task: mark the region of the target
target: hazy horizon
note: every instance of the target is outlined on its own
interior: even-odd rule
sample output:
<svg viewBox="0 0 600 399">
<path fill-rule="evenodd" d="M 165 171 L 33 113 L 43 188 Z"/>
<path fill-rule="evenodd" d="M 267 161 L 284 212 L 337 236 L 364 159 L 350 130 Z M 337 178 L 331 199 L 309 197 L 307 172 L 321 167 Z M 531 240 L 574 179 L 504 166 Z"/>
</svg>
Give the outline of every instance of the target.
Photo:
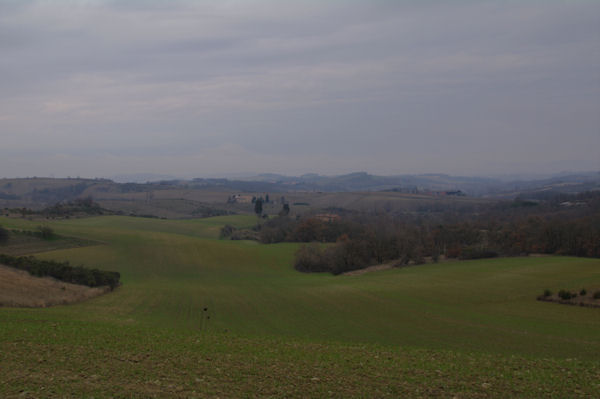
<svg viewBox="0 0 600 399">
<path fill-rule="evenodd" d="M 308 173 L 337 175 L 359 171 L 380 175 L 439 173 L 461 176 L 548 175 L 566 171 L 597 171 L 600 167 L 600 1 L 445 2 L 391 1 L 314 2 L 238 1 L 22 1 L 0 0 L 0 177 L 53 176 L 111 177 L 119 175 L 154 174 L 187 178 L 270 172 L 296 176 Z"/>
<path fill-rule="evenodd" d="M 101 176 L 73 175 L 58 176 L 53 174 L 49 175 L 16 176 L 12 177 L 0 176 L 0 179 L 43 179 L 47 178 L 58 179 L 106 179 L 111 180 L 117 183 L 145 183 L 169 180 L 191 180 L 196 178 L 215 179 L 227 179 L 231 181 L 237 180 L 252 181 L 260 180 L 271 176 L 275 177 L 280 176 L 284 178 L 304 178 L 310 175 L 316 175 L 320 177 L 332 178 L 365 173 L 369 175 L 383 177 L 422 176 L 447 176 L 451 178 L 472 178 L 493 179 L 499 181 L 531 181 L 568 176 L 588 175 L 591 174 L 600 176 L 600 171 L 596 170 L 583 170 L 579 171 L 569 170 L 551 173 L 524 173 L 502 174 L 476 174 L 470 175 L 450 174 L 441 172 L 417 173 L 412 173 L 388 175 L 378 175 L 363 171 L 355 171 L 339 174 L 326 174 L 317 172 L 302 174 L 286 174 L 271 172 L 255 172 L 257 173 L 246 172 L 215 174 L 193 175 L 175 175 L 152 173 L 121 173 L 113 175 Z"/>
</svg>

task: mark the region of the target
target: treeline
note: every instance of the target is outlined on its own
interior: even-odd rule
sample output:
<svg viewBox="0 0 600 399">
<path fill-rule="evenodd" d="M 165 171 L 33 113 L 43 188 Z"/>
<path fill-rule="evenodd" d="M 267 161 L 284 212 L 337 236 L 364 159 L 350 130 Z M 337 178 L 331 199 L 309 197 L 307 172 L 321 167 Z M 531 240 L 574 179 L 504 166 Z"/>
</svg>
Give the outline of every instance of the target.
<svg viewBox="0 0 600 399">
<path fill-rule="evenodd" d="M 60 237 L 56 235 L 53 229 L 47 226 L 38 226 L 35 231 L 27 230 L 22 230 L 12 229 L 10 232 L 6 229 L 6 240 L 2 240 L 3 234 L 2 230 L 5 230 L 0 226 L 0 243 L 7 241 L 11 234 L 24 235 L 26 236 L 35 237 L 46 240 L 49 240 Z"/>
<path fill-rule="evenodd" d="M 64 201 L 58 202 L 53 205 L 40 210 L 35 210 L 23 207 L 21 208 L 4 208 L 3 212 L 7 217 L 11 213 L 22 214 L 20 215 L 24 218 L 29 215 L 39 215 L 47 218 L 62 217 L 68 218 L 78 214 L 83 214 L 91 216 L 100 215 L 107 215 L 116 214 L 113 211 L 103 208 L 90 197 L 80 198 L 69 201 Z"/>
<path fill-rule="evenodd" d="M 598 204 L 599 193 L 575 196 L 578 201 L 588 200 L 572 210 L 558 209 L 545 205 L 523 204 L 523 199 L 498 207 L 492 207 L 486 212 L 460 218 L 450 218 L 442 222 L 438 217 L 394 218 L 387 214 L 374 215 L 360 214 L 333 215 L 329 214 L 302 218 L 278 217 L 263 223 L 257 232 L 259 240 L 264 243 L 273 243 L 286 241 L 312 243 L 301 248 L 296 255 L 295 268 L 307 272 L 330 272 L 337 274 L 378 263 L 393 262 L 399 265 L 423 263 L 427 257 L 436 262 L 442 255 L 446 258 L 471 259 L 501 256 L 515 256 L 537 253 L 591 257 L 600 257 L 600 210 Z"/>
<path fill-rule="evenodd" d="M 13 256 L 4 254 L 0 254 L 0 264 L 27 271 L 32 275 L 40 277 L 49 276 L 65 282 L 93 287 L 108 286 L 112 289 L 116 288 L 120 283 L 120 273 L 116 272 L 85 268 L 82 266 L 71 266 L 68 261 L 62 262 L 35 259 L 33 256 Z"/>
<path fill-rule="evenodd" d="M 322 222 L 313 220 L 309 223 L 301 222 L 287 237 L 299 237 L 298 231 L 302 229 L 303 242 L 314 242 L 301 248 L 296 255 L 295 266 L 297 270 L 308 272 L 330 272 L 337 274 L 366 267 L 373 264 L 393 261 L 399 265 L 424 263 L 427 256 L 436 262 L 442 255 L 447 258 L 470 259 L 526 255 L 530 253 L 538 253 L 592 257 L 600 257 L 600 216 L 596 216 L 569 221 L 559 220 L 547 220 L 535 217 L 506 224 L 467 222 L 450 225 L 409 225 L 381 219 L 360 223 L 361 229 L 352 228 L 333 241 L 324 232 L 335 231 L 341 225 L 337 222 Z M 313 226 L 311 238 L 307 234 L 307 225 Z M 316 245 L 314 241 L 328 242 L 334 245 Z"/>
<path fill-rule="evenodd" d="M 45 216 L 57 217 L 70 216 L 79 213 L 90 215 L 97 215 L 110 214 L 114 213 L 103 208 L 90 197 L 80 198 L 65 202 L 59 202 L 54 205 L 41 210 L 39 213 Z"/>
</svg>

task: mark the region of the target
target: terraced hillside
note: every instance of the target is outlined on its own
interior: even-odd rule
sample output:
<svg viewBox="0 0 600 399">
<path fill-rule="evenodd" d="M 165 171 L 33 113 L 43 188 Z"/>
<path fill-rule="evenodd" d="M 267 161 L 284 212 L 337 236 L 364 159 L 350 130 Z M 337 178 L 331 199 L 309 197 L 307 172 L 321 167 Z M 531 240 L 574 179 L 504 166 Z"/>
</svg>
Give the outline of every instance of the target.
<svg viewBox="0 0 600 399">
<path fill-rule="evenodd" d="M 104 243 L 99 245 L 45 252 L 36 256 L 121 272 L 123 285 L 112 293 L 79 304 L 42 309 L 0 309 L 0 396 L 147 396 L 218 397 L 265 396 L 486 397 L 596 397 L 600 395 L 600 309 L 559 305 L 534 300 L 543 290 L 574 289 L 600 285 L 600 260 L 559 257 L 497 259 L 434 264 L 351 276 L 307 275 L 294 271 L 291 264 L 296 244 L 261 245 L 250 241 L 224 241 L 216 239 L 221 225 L 249 226 L 256 222 L 253 216 L 230 216 L 189 221 L 176 221 L 108 216 L 57 221 L 50 224 L 58 234 Z M 0 217 L 0 224 L 10 228 L 31 229 L 36 222 Z"/>
</svg>

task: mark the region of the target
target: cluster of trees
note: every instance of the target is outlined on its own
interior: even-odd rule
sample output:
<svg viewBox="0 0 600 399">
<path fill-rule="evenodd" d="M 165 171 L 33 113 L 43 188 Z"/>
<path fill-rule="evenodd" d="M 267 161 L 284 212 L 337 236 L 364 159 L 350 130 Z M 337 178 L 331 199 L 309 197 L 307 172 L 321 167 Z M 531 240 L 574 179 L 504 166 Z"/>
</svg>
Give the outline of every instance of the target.
<svg viewBox="0 0 600 399">
<path fill-rule="evenodd" d="M 562 289 L 558 290 L 557 297 L 554 297 L 552 291 L 545 289 L 542 295 L 538 295 L 537 299 L 543 301 L 557 302 L 565 304 L 569 304 L 583 306 L 600 307 L 599 303 L 595 302 L 600 300 L 600 290 L 597 290 L 589 295 L 587 289 L 583 288 L 579 292 Z"/>
<path fill-rule="evenodd" d="M 263 243 L 294 242 L 335 242 L 338 238 L 344 234 L 350 235 L 352 237 L 359 235 L 362 228 L 358 220 L 351 218 L 345 218 L 330 222 L 322 220 L 316 217 L 292 218 L 288 216 L 289 212 L 289 206 L 287 210 L 283 207 L 279 217 L 273 218 L 266 221 L 260 226 L 259 233 L 259 241 Z"/>
<path fill-rule="evenodd" d="M 305 272 L 330 272 L 334 274 L 338 274 L 349 271 L 363 268 L 373 263 L 371 257 L 371 249 L 368 242 L 362 240 L 350 239 L 344 235 L 333 245 L 324 246 L 314 243 L 303 246 L 297 251 L 294 266 L 298 271 Z"/>
<path fill-rule="evenodd" d="M 262 203 L 268 203 L 270 202 L 270 198 L 268 193 L 267 193 L 264 199 L 262 196 L 258 197 L 254 196 L 252 198 L 251 203 L 255 204 L 258 200 L 259 201 Z"/>
<path fill-rule="evenodd" d="M 257 229 L 238 229 L 231 225 L 225 225 L 220 232 L 220 239 L 243 240 L 258 240 L 259 237 Z"/>
<path fill-rule="evenodd" d="M 112 289 L 116 288 L 120 283 L 120 273 L 111 271 L 104 271 L 96 269 L 88 269 L 81 266 L 71 266 L 68 261 L 62 262 L 39 260 L 32 256 L 23 256 L 17 257 L 4 254 L 0 254 L 0 263 L 12 267 L 29 272 L 32 275 L 40 277 L 49 276 L 65 282 L 93 287 L 108 286 Z"/>
<path fill-rule="evenodd" d="M 262 243 L 274 243 L 283 241 L 313 243 L 302 247 L 296 255 L 295 267 L 300 271 L 311 272 L 331 272 L 335 274 L 366 267 L 373 264 L 393 261 L 399 265 L 421 263 L 429 256 L 435 262 L 441 257 L 465 259 L 486 258 L 500 256 L 514 256 L 538 253 L 592 257 L 600 257 L 600 192 L 575 196 L 589 200 L 579 209 L 564 210 L 564 205 L 557 203 L 555 207 L 544 205 L 533 205 L 522 200 L 491 207 L 484 212 L 441 220 L 437 217 L 396 218 L 386 214 L 351 214 L 327 220 L 317 216 L 300 218 L 280 217 L 272 219 L 261 225 L 257 235 Z"/>
<path fill-rule="evenodd" d="M 4 208 L 3 212 L 7 216 L 11 213 L 18 213 L 24 218 L 29 215 L 40 215 L 48 218 L 53 217 L 68 217 L 77 214 L 95 215 L 114 214 L 114 212 L 103 208 L 90 197 L 86 197 L 84 198 L 78 198 L 71 201 L 66 201 L 58 202 L 53 205 L 40 210 L 35 210 L 23 207 L 24 208 Z"/>
<path fill-rule="evenodd" d="M 20 208 L 6 208 L 6 207 L 2 210 L 6 217 L 7 216 L 12 213 L 13 214 L 19 214 L 24 218 L 29 215 L 35 215 L 37 212 L 29 208 L 22 207 Z"/>
<path fill-rule="evenodd" d="M 46 240 L 50 240 L 57 237 L 53 229 L 47 226 L 38 226 L 36 231 L 22 230 L 12 230 L 12 233 L 21 234 L 41 238 Z"/>
<path fill-rule="evenodd" d="M 113 213 L 104 209 L 97 203 L 93 201 L 92 197 L 88 197 L 84 198 L 79 198 L 72 201 L 55 203 L 55 205 L 43 209 L 40 213 L 45 216 L 60 217 L 73 215 L 77 213 L 81 213 L 89 215 L 102 215 L 106 213 Z"/>
<path fill-rule="evenodd" d="M 265 203 L 269 203 L 269 198 L 268 193 L 265 200 L 264 201 L 261 197 L 257 199 L 253 200 L 254 206 L 254 211 L 258 217 L 266 217 L 268 216 L 263 214 L 263 204 Z M 288 203 L 284 202 L 284 197 L 281 197 L 282 204 L 282 208 L 280 212 L 279 211 L 279 216 L 287 216 L 290 212 L 290 208 Z"/>
<path fill-rule="evenodd" d="M 400 223 L 374 221 L 363 225 L 362 230 L 350 229 L 337 238 L 333 245 L 310 245 L 302 247 L 297 253 L 295 267 L 301 271 L 327 271 L 335 274 L 357 269 L 373 264 L 393 261 L 399 264 L 423 263 L 426 257 L 431 257 L 435 262 L 442 254 L 447 258 L 471 259 L 501 256 L 513 256 L 537 253 L 594 257 L 600 257 L 600 216 L 569 221 L 549 220 L 534 218 L 507 224 L 487 224 L 467 222 L 450 225 L 408 225 Z M 294 237 L 300 241 L 319 241 L 332 242 L 331 237 L 326 235 L 342 227 L 338 222 L 323 222 L 313 220 L 300 222 L 286 237 L 290 238 Z M 268 233 L 268 238 L 274 238 L 272 234 Z M 313 230 L 306 229 L 309 225 Z"/>
</svg>

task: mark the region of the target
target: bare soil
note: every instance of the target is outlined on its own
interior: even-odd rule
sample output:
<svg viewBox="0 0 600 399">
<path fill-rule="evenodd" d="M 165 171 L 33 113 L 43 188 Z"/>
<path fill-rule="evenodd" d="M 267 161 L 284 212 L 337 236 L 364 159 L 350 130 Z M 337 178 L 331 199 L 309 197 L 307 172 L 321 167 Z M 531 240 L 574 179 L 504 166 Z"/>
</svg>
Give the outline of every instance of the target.
<svg viewBox="0 0 600 399">
<path fill-rule="evenodd" d="M 0 307 L 45 307 L 57 305 L 69 304 L 79 302 L 101 295 L 110 291 L 110 287 L 95 287 L 95 288 L 63 282 L 49 277 L 35 277 L 24 271 L 1 265 L 0 266 Z"/>
</svg>

